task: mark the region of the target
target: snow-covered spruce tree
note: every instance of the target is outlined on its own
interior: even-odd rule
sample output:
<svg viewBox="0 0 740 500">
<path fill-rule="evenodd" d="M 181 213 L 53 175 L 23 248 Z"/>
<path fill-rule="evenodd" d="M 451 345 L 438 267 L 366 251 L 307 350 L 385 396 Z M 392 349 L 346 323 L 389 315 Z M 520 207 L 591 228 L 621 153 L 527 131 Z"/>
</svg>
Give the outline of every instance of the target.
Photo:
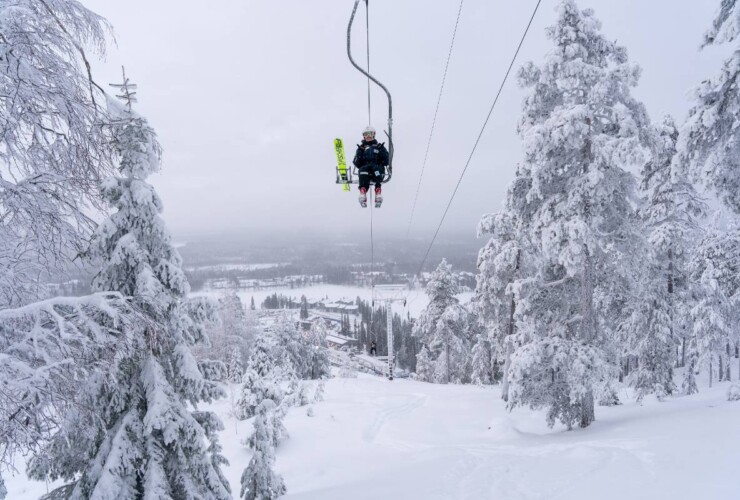
<svg viewBox="0 0 740 500">
<path fill-rule="evenodd" d="M 266 399 L 259 404 L 254 424 L 254 430 L 249 439 L 249 445 L 253 450 L 253 454 L 248 466 L 244 471 L 241 478 L 241 498 L 245 500 L 273 500 L 286 493 L 286 488 L 282 477 L 274 471 L 276 439 L 278 433 L 275 428 L 276 423 L 279 423 L 279 412 L 272 400 Z"/>
<path fill-rule="evenodd" d="M 0 30 L 2 34 L 0 76 L 0 113 L 4 129 L 0 139 L 0 205 L 3 214 L 0 226 L 0 307 L 23 305 L 44 297 L 45 292 L 37 277 L 43 272 L 61 270 L 82 248 L 94 226 L 89 207 L 101 208 L 98 186 L 101 179 L 114 171 L 106 130 L 98 125 L 106 120 L 103 93 L 91 78 L 86 50 L 101 56 L 105 50 L 108 25 L 104 19 L 73 0 L 16 0 L 0 3 Z"/>
<path fill-rule="evenodd" d="M 573 0 L 563 0 L 558 7 L 558 22 L 546 32 L 555 47 L 542 65 L 527 64 L 519 71 L 520 85 L 533 89 L 525 101 L 519 132 L 525 143 L 525 171 L 531 186 L 524 195 L 526 203 L 514 210 L 518 221 L 538 253 L 539 271 L 516 286 L 527 293 L 517 300 L 518 335 L 524 344 L 512 357 L 509 407 L 528 405 L 536 407 L 547 406 L 550 424 L 559 418 L 568 428 L 575 423 L 585 428 L 595 419 L 594 400 L 610 375 L 609 367 L 616 362 L 610 354 L 637 271 L 632 249 L 641 238 L 631 200 L 635 195 L 635 180 L 623 167 L 640 163 L 649 138 L 649 121 L 644 107 L 630 95 L 630 88 L 636 85 L 640 70 L 628 62 L 626 50 L 605 38 L 591 10 L 580 11 Z"/>
<path fill-rule="evenodd" d="M 690 295 L 687 262 L 698 228 L 695 218 L 703 216 L 706 210 L 704 204 L 676 160 L 676 145 L 678 133 L 672 118 L 666 117 L 660 126 L 656 127 L 651 144 L 652 155 L 641 171 L 641 189 L 646 201 L 640 215 L 647 229 L 649 245 L 639 292 L 640 297 L 633 309 L 628 335 L 628 354 L 637 360 L 637 368 L 629 375 L 629 380 L 637 392 L 638 401 L 647 394 L 654 393 L 660 398 L 674 392 L 673 367 L 684 362 L 686 343 L 690 334 L 687 330 Z M 677 349 L 682 355 L 677 362 Z"/>
<path fill-rule="evenodd" d="M 414 327 L 414 334 L 427 348 L 434 366 L 430 381 L 441 383 L 460 383 L 469 381 L 469 365 L 472 340 L 468 338 L 467 324 L 469 320 L 469 313 L 459 302 L 456 296 L 460 291 L 459 285 L 450 265 L 444 259 L 432 274 L 426 288 L 426 293 L 430 300 Z"/>
<path fill-rule="evenodd" d="M 274 341 L 273 350 L 271 356 L 275 364 L 285 369 L 286 372 L 294 371 L 297 376 L 301 379 L 310 378 L 311 368 L 311 354 L 313 350 L 309 345 L 308 341 L 299 330 L 292 319 L 286 316 L 282 316 L 276 323 L 274 327 Z"/>
<path fill-rule="evenodd" d="M 307 319 L 309 315 L 308 310 L 308 304 L 305 295 L 302 295 L 301 297 L 300 314 L 300 318 L 305 320 L 306 319 Z"/>
<path fill-rule="evenodd" d="M 720 229 L 715 221 L 714 227 L 709 230 L 698 246 L 690 267 L 693 280 L 698 284 L 696 292 L 697 300 L 691 311 L 696 354 L 696 367 L 708 367 L 710 387 L 716 373 L 719 381 L 729 379 L 731 345 L 735 346 L 738 340 L 740 294 L 740 228 L 734 225 L 726 230 Z"/>
<path fill-rule="evenodd" d="M 434 332 L 430 345 L 431 350 L 439 353 L 436 363 L 434 381 L 438 383 L 470 383 L 470 365 L 472 340 L 468 337 L 469 313 L 461 304 L 455 304 L 447 307 L 435 326 Z"/>
<path fill-rule="evenodd" d="M 308 355 L 308 369 L 306 373 L 307 378 L 314 380 L 330 376 L 331 370 L 328 347 L 326 337 L 326 327 L 321 323 L 314 323 L 309 331 L 307 340 L 308 346 L 306 352 Z"/>
<path fill-rule="evenodd" d="M 18 308 L 0 310 L 0 378 L 3 388 L 0 397 L 0 470 L 14 465 L 16 456 L 33 456 L 51 439 L 65 414 L 78 410 L 76 403 L 80 380 L 86 380 L 97 373 L 101 368 L 106 369 L 114 355 L 115 345 L 127 345 L 131 339 L 145 330 L 148 321 L 121 294 L 109 292 L 82 297 L 60 297 L 39 302 Z"/>
<path fill-rule="evenodd" d="M 204 380 L 190 351 L 190 345 L 206 340 L 203 327 L 204 302 L 191 307 L 184 301 L 189 288 L 179 258 L 161 216 L 162 202 L 145 179 L 160 167 L 160 150 L 154 132 L 143 118 L 110 101 L 109 106 L 115 119 L 112 125 L 113 144 L 120 159 L 120 176 L 108 179 L 102 183 L 103 196 L 115 210 L 95 231 L 86 257 L 102 264 L 92 283 L 95 290 L 118 292 L 130 298 L 150 321 L 143 333 L 118 346 L 110 364 L 89 378 L 79 394 L 80 410 L 68 413 L 62 426 L 43 452 L 30 462 L 29 475 L 35 478 L 76 480 L 71 499 L 138 498 L 176 499 L 230 499 L 229 487 L 218 467 L 223 460 L 214 441 L 218 419 L 203 412 L 194 413 L 190 406 L 219 394 L 214 385 Z"/>
<path fill-rule="evenodd" d="M 510 287 L 521 274 L 524 249 L 521 241 L 523 236 L 512 214 L 518 196 L 526 196 L 525 188 L 530 188 L 521 166 L 517 171 L 516 180 L 509 189 L 507 197 L 506 208 L 501 212 L 484 216 L 479 224 L 478 235 L 490 235 L 489 242 L 479 251 L 477 282 L 473 303 L 478 316 L 486 332 L 486 337 L 476 344 L 474 366 L 481 366 L 493 373 L 493 366 L 486 368 L 489 364 L 502 363 L 502 399 L 507 402 L 509 385 L 508 372 L 514 347 L 516 298 Z M 480 358 L 487 350 L 491 350 L 491 358 L 487 361 Z"/>
<path fill-rule="evenodd" d="M 234 351 L 229 355 L 229 359 L 227 367 L 227 372 L 228 374 L 227 378 L 229 382 L 233 383 L 237 383 L 241 382 L 244 371 L 241 361 L 241 357 L 238 351 Z"/>
<path fill-rule="evenodd" d="M 687 348 L 685 369 L 682 384 L 682 390 L 683 394 L 688 395 L 698 393 L 698 386 L 696 380 L 697 371 L 699 366 L 698 351 L 695 338 L 692 331 L 692 335 L 689 340 Z"/>
<path fill-rule="evenodd" d="M 422 344 L 422 348 L 417 356 L 416 379 L 425 382 L 433 382 L 433 377 L 434 365 L 430 357 L 430 353 L 426 346 Z"/>
<path fill-rule="evenodd" d="M 223 335 L 223 349 L 228 353 L 232 353 L 236 350 L 239 354 L 243 364 L 249 357 L 251 347 L 254 342 L 253 334 L 255 329 L 250 325 L 250 321 L 241 300 L 237 294 L 232 291 L 219 299 L 218 310 L 218 314 L 221 321 L 221 327 Z M 226 362 L 229 356 L 216 358 Z M 213 339 L 210 343 L 214 344 Z"/>
<path fill-rule="evenodd" d="M 721 0 L 720 6 L 711 28 L 704 36 L 703 47 L 712 45 L 729 44 L 734 47 L 733 53 L 724 63 L 718 74 L 702 82 L 695 90 L 695 103 L 689 113 L 689 117 L 681 129 L 678 148 L 680 164 L 689 168 L 696 178 L 703 182 L 716 193 L 725 204 L 736 213 L 740 213 L 740 129 L 736 126 L 737 118 L 740 113 L 740 89 L 738 85 L 740 78 L 740 4 L 735 0 Z"/>
<path fill-rule="evenodd" d="M 478 385 L 489 385 L 495 382 L 494 364 L 495 360 L 491 342 L 482 334 L 477 334 L 471 353 L 472 357 L 471 362 L 471 383 Z"/>
<path fill-rule="evenodd" d="M 267 334 L 263 332 L 258 334 L 254 350 L 250 358 L 243 377 L 241 392 L 237 402 L 237 416 L 241 419 L 246 419 L 254 416 L 257 408 L 261 402 L 267 399 L 271 400 L 279 406 L 285 395 L 280 387 L 276 374 L 276 368 L 272 359 L 273 347 Z"/>
</svg>

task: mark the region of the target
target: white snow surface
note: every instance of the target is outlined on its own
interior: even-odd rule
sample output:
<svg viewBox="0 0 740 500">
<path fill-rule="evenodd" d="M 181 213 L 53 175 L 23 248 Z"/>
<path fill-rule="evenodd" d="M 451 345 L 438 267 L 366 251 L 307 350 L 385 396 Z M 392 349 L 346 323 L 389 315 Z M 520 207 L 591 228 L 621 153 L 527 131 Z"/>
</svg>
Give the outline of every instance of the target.
<svg viewBox="0 0 740 500">
<path fill-rule="evenodd" d="M 290 436 L 278 446 L 276 469 L 286 480 L 288 500 L 327 500 L 504 499 L 508 500 L 561 499 L 635 499 L 708 500 L 737 498 L 740 482 L 736 467 L 740 460 L 740 403 L 726 401 L 729 383 L 720 383 L 691 396 L 670 398 L 661 403 L 647 397 L 641 406 L 631 401 L 626 393 L 619 393 L 625 404 L 612 408 L 597 407 L 597 421 L 587 429 L 567 431 L 562 427 L 547 429 L 543 413 L 523 409 L 507 412 L 497 387 L 438 385 L 399 379 L 390 382 L 382 378 L 360 374 L 355 378 L 334 378 L 327 381 L 324 401 L 311 405 L 313 416 L 307 416 L 308 407 L 291 408 L 284 422 Z M 252 454 L 242 442 L 251 433 L 252 421 L 237 421 L 231 414 L 229 397 L 208 406 L 224 420 L 225 429 L 220 436 L 229 465 L 223 469 L 237 499 L 241 475 Z M 21 466 L 18 474 L 6 477 L 9 500 L 34 500 L 47 491 L 46 485 L 26 479 Z"/>
<path fill-rule="evenodd" d="M 499 388 L 451 385 L 436 385 L 408 380 L 389 380 L 361 374 L 356 378 L 333 378 L 326 383 L 325 401 L 313 405 L 313 416 L 308 416 L 306 407 L 291 409 L 285 421 L 290 437 L 278 446 L 276 470 L 283 475 L 288 489 L 287 499 L 301 500 L 456 499 L 502 499 L 513 500 L 554 499 L 722 499 L 737 498 L 740 480 L 736 469 L 740 459 L 740 403 L 726 402 L 727 382 L 692 396 L 671 398 L 661 403 L 651 399 L 639 405 L 630 401 L 614 408 L 597 407 L 597 420 L 589 429 L 566 431 L 563 427 L 547 428 L 543 413 L 523 409 L 508 413 L 499 397 Z M 250 422 L 238 422 L 228 416 L 227 400 L 213 405 L 227 425 L 221 437 L 230 466 L 224 469 L 234 491 L 238 491 L 239 478 L 251 454 L 240 442 L 251 430 Z"/>
</svg>

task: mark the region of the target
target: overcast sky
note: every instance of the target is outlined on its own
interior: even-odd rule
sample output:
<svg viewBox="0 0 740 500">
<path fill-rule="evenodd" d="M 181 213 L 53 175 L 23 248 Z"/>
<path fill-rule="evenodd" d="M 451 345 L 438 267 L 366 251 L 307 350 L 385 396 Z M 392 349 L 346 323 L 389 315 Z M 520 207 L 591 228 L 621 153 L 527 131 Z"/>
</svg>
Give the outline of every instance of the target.
<svg viewBox="0 0 740 500">
<path fill-rule="evenodd" d="M 212 0 L 208 2 L 185 0 L 82 0 L 85 5 L 108 19 L 114 26 L 117 45 L 110 48 L 106 60 L 95 64 L 95 77 L 100 83 L 119 82 L 121 63 L 139 87 L 139 110 L 156 129 L 164 148 L 164 168 L 152 179 L 165 204 L 165 219 L 179 239 L 205 233 L 263 229 L 319 231 L 368 228 L 370 209 L 360 209 L 355 189 L 347 195 L 335 183 L 334 137 L 344 138 L 350 159 L 367 121 L 366 79 L 350 65 L 346 55 L 346 28 L 353 0 Z M 384 188 L 385 204 L 374 213 L 376 232 L 406 231 L 458 6 L 458 0 L 370 0 L 371 71 L 390 89 L 394 100 L 395 178 Z M 413 236 L 430 239 L 468 156 L 536 0 L 465 0 L 454 50 L 412 230 Z M 698 51 L 702 35 L 709 25 L 720 0 L 580 0 L 579 6 L 594 8 L 606 35 L 627 47 L 631 60 L 643 67 L 642 81 L 635 91 L 656 121 L 668 112 L 683 120 L 689 106 L 688 95 L 694 85 L 718 70 L 723 53 L 717 49 Z M 497 211 L 521 154 L 521 144 L 516 134 L 523 93 L 510 78 L 447 218 L 444 231 L 474 231 L 481 214 Z M 557 0 L 544 0 L 515 67 L 528 60 L 540 62 L 551 47 L 543 29 L 554 22 Z M 365 61 L 364 7 L 361 3 L 353 37 L 355 58 Z M 385 128 L 387 105 L 384 95 L 373 89 L 373 126 Z"/>
</svg>

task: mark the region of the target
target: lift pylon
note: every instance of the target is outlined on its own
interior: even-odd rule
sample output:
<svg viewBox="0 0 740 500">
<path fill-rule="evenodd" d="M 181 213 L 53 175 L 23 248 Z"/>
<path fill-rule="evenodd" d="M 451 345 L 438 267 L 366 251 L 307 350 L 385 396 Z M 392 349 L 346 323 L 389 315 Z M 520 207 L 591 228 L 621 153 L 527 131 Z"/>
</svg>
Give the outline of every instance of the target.
<svg viewBox="0 0 740 500">
<path fill-rule="evenodd" d="M 393 302 L 402 302 L 405 306 L 406 302 L 405 293 L 407 290 L 407 285 L 376 285 L 372 288 L 375 299 L 385 304 L 387 319 L 387 335 L 388 355 L 387 378 L 392 381 L 394 377 L 395 353 L 393 339 L 393 331 L 392 327 L 393 317 Z"/>
</svg>

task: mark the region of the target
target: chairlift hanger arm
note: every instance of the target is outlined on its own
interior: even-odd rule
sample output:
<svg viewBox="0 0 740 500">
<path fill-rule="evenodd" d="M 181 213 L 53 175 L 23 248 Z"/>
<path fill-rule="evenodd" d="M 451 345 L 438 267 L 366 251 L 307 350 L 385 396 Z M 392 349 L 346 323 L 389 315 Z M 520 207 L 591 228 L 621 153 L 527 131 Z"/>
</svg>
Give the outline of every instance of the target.
<svg viewBox="0 0 740 500">
<path fill-rule="evenodd" d="M 367 71 L 357 64 L 352 56 L 351 49 L 351 30 L 360 0 L 355 0 L 352 12 L 347 29 L 347 54 L 352 65 L 359 71 L 383 90 L 387 96 L 388 102 L 388 130 L 385 132 L 388 138 L 389 144 L 389 162 L 387 175 L 383 182 L 387 182 L 391 179 L 392 173 L 392 165 L 394 149 L 392 134 L 392 100 L 391 95 L 387 88 Z"/>
</svg>

